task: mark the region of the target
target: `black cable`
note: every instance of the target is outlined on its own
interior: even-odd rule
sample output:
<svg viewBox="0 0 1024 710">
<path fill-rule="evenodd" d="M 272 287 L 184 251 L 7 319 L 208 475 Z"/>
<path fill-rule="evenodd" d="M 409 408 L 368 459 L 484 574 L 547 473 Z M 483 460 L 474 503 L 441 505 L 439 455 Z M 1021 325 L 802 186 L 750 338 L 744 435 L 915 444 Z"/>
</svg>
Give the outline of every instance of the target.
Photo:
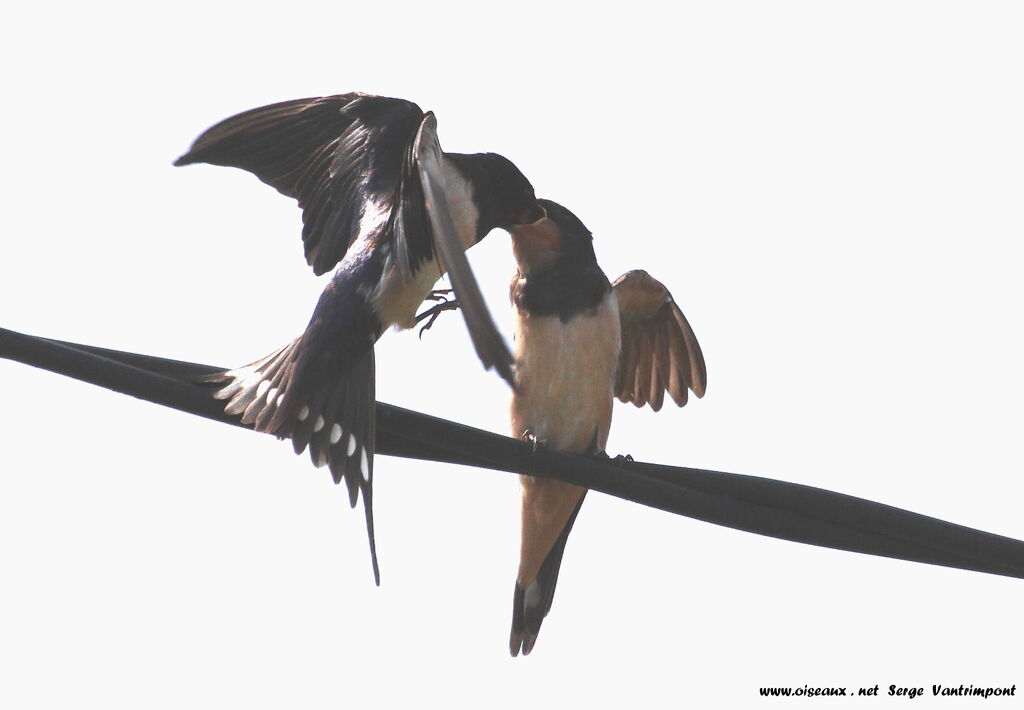
<svg viewBox="0 0 1024 710">
<path fill-rule="evenodd" d="M 637 462 L 622 463 L 548 450 L 536 451 L 523 442 L 383 403 L 377 403 L 377 453 L 521 473 L 562 480 L 670 512 L 745 531 L 825 547 L 1015 577 L 1024 578 L 1024 542 L 962 526 L 871 501 L 818 488 L 758 477 Z M 0 356 L 214 420 L 244 427 L 237 416 L 224 414 L 223 403 L 210 397 L 210 389 L 188 380 L 221 368 L 36 337 L 0 328 Z"/>
</svg>

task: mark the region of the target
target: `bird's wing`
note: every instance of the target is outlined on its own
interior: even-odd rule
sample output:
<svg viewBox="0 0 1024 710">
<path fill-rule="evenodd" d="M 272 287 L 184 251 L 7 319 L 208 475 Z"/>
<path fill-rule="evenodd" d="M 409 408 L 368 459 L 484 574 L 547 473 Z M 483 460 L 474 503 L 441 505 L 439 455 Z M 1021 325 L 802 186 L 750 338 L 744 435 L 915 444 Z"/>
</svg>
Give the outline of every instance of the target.
<svg viewBox="0 0 1024 710">
<path fill-rule="evenodd" d="M 612 284 L 619 304 L 622 346 L 615 389 L 616 396 L 624 402 L 631 402 L 639 408 L 648 403 L 656 412 L 661 408 L 666 390 L 679 407 L 686 403 L 688 389 L 701 398 L 706 390 L 706 368 L 700 347 L 690 326 L 665 286 L 642 270 L 634 270 L 623 275 Z"/>
<path fill-rule="evenodd" d="M 434 252 L 416 173 L 413 142 L 426 116 L 415 103 L 399 99 L 353 93 L 288 101 L 246 111 L 214 125 L 197 138 L 187 153 L 174 161 L 177 166 L 201 162 L 245 169 L 286 195 L 296 199 L 303 211 L 302 237 L 307 261 L 318 276 L 329 271 L 344 257 L 351 243 L 367 230 L 377 231 L 382 243 L 388 244 L 406 276 L 411 276 Z"/>
<path fill-rule="evenodd" d="M 444 190 L 442 155 L 436 134 L 436 122 L 432 114 L 428 114 L 418 133 L 414 149 L 427 213 L 433 229 L 434 243 L 443 266 L 447 271 L 476 351 L 485 368 L 493 368 L 514 388 L 513 356 L 497 328 L 483 298 L 466 256 L 451 215 L 449 203 Z"/>
</svg>

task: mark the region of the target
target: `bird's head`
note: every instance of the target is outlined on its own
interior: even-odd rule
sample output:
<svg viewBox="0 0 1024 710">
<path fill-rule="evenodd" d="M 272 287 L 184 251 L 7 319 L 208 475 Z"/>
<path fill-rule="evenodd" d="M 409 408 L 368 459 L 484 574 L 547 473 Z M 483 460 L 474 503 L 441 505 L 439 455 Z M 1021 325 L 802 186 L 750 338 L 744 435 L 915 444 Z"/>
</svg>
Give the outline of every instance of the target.
<svg viewBox="0 0 1024 710">
<path fill-rule="evenodd" d="M 491 152 L 462 157 L 458 164 L 472 175 L 480 216 L 480 238 L 494 228 L 509 229 L 515 225 L 530 224 L 544 217 L 544 213 L 538 202 L 532 184 L 512 162 L 500 155 Z M 457 157 L 449 153 L 449 158 Z"/>
<path fill-rule="evenodd" d="M 592 234 L 577 216 L 560 204 L 546 199 L 538 199 L 537 203 L 544 214 L 541 218 L 531 223 L 511 226 L 508 230 L 512 236 L 513 252 L 520 269 L 524 274 L 556 263 L 569 261 L 582 265 L 596 262 Z"/>
</svg>

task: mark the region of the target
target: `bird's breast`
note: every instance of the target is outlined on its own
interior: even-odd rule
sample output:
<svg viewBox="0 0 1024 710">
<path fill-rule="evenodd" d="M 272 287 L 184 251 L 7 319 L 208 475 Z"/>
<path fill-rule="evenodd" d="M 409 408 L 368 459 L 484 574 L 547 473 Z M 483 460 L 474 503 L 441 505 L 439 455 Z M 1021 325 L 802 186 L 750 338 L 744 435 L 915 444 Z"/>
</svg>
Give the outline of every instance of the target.
<svg viewBox="0 0 1024 710">
<path fill-rule="evenodd" d="M 416 314 L 424 300 L 444 273 L 439 266 L 435 256 L 422 263 L 416 273 L 410 278 L 403 275 L 394 258 L 388 258 L 379 287 L 373 297 L 378 314 L 385 327 L 394 326 L 402 329 L 414 327 Z M 443 183 L 444 191 L 460 241 L 465 250 L 476 243 L 479 213 L 474 201 L 472 185 L 452 163 L 446 160 L 444 164 Z"/>
<path fill-rule="evenodd" d="M 395 326 L 402 329 L 414 327 L 416 313 L 424 299 L 431 291 L 435 283 L 442 275 L 435 259 L 432 258 L 422 263 L 411 279 L 405 279 L 396 265 L 389 266 L 384 273 L 375 297 L 375 306 L 384 328 Z"/>
<path fill-rule="evenodd" d="M 564 322 L 557 316 L 534 316 L 518 312 L 515 348 L 519 389 L 513 396 L 510 410 L 513 436 L 519 437 L 528 431 L 555 449 L 584 453 L 597 440 L 598 450 L 603 450 L 610 425 L 614 382 L 620 347 L 620 329 L 617 302 L 610 292 L 595 308 L 576 315 Z"/>
</svg>

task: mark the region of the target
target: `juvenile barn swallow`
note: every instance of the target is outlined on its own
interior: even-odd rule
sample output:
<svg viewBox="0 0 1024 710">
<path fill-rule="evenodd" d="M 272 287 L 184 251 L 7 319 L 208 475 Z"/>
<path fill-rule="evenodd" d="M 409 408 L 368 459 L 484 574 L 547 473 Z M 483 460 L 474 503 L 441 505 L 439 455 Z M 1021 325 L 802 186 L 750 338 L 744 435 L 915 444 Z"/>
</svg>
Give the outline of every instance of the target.
<svg viewBox="0 0 1024 710">
<path fill-rule="evenodd" d="M 539 200 L 547 216 L 536 223 L 510 229 L 517 268 L 510 294 L 516 317 L 514 352 L 518 385 L 510 402 L 511 435 L 557 450 L 595 455 L 604 453 L 611 421 L 613 396 L 640 407 L 648 403 L 656 412 L 661 408 L 666 390 L 678 406 L 686 404 L 688 388 L 699 398 L 705 393 L 706 371 L 702 353 L 691 328 L 666 287 L 643 271 L 629 271 L 611 285 L 596 261 L 591 232 L 567 209 L 549 200 Z M 566 541 L 587 490 L 562 482 L 521 475 L 522 497 L 520 563 L 515 583 L 510 645 L 511 656 L 532 652 L 542 621 L 550 609 Z"/>
<path fill-rule="evenodd" d="M 245 169 L 282 193 L 297 200 L 303 212 L 302 236 L 307 261 L 318 276 L 335 269 L 302 335 L 265 358 L 209 378 L 220 387 L 213 396 L 227 401 L 225 409 L 260 431 L 291 439 L 296 454 L 308 447 L 314 464 L 329 466 L 336 484 L 345 479 L 353 508 L 362 491 L 375 581 L 379 584 L 372 516 L 374 429 L 374 343 L 390 325 L 402 330 L 413 326 L 417 309 L 447 268 L 480 358 L 512 383 L 512 357 L 487 313 L 463 252 L 495 228 L 532 223 L 543 216 L 530 183 L 514 164 L 500 155 L 443 153 L 438 142 L 434 115 L 405 100 L 351 93 L 342 95 L 288 101 L 250 110 L 222 121 L 204 132 L 175 164 L 207 163 Z"/>
</svg>

